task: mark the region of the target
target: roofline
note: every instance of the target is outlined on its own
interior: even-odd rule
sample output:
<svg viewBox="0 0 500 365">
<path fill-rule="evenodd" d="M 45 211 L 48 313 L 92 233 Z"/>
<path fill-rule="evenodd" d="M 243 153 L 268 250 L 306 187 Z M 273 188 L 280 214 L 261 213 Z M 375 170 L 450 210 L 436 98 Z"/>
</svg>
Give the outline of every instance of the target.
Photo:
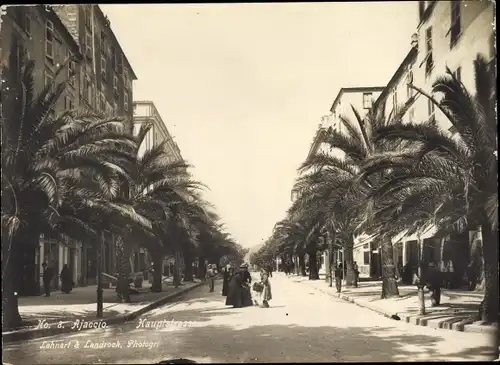
<svg viewBox="0 0 500 365">
<path fill-rule="evenodd" d="M 37 10 L 48 16 L 52 22 L 57 23 L 57 31 L 59 34 L 64 33 L 64 36 L 75 54 L 78 58 L 78 60 L 83 60 L 83 55 L 81 52 L 80 47 L 76 40 L 73 37 L 67 28 L 63 23 L 55 11 L 50 7 L 46 7 L 42 5 L 36 5 Z"/>
<path fill-rule="evenodd" d="M 108 26 L 109 31 L 114 40 L 115 44 L 117 44 L 132 74 L 132 78 L 133 80 L 137 80 L 138 79 L 122 47 L 111 27 L 110 22 Z M 104 22 L 108 22 L 110 21 L 109 20 L 102 10 L 98 4 L 95 4 L 97 11 L 97 12 Z"/>
<path fill-rule="evenodd" d="M 374 92 L 383 91 L 385 87 L 386 86 L 375 86 L 371 87 L 349 87 L 341 88 L 334 101 L 329 111 L 333 113 L 335 107 L 340 99 L 340 98 L 344 92 Z"/>
<path fill-rule="evenodd" d="M 382 102 L 385 100 L 391 88 L 396 82 L 404 71 L 407 65 L 413 61 L 417 59 L 418 51 L 418 47 L 412 47 L 405 57 L 401 64 L 395 72 L 382 92 L 372 106 L 375 108 Z"/>
</svg>

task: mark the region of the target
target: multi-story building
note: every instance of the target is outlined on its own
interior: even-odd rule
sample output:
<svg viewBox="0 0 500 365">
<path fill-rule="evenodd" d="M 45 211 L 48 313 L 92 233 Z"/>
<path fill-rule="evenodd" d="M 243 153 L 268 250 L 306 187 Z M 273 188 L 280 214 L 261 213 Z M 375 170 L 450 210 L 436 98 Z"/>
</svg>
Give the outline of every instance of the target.
<svg viewBox="0 0 500 365">
<path fill-rule="evenodd" d="M 136 136 L 144 123 L 151 123 L 152 127 L 145 136 L 138 153 L 142 155 L 149 149 L 162 143 L 167 154 L 168 162 L 181 162 L 183 159 L 179 147 L 172 137 L 156 107 L 152 101 L 135 101 L 133 105 L 134 121 L 134 133 Z M 134 249 L 132 256 L 133 271 L 138 272 L 147 272 L 147 268 L 151 265 L 152 260 L 151 255 L 146 249 L 138 247 Z M 168 266 L 170 262 L 168 259 L 164 259 L 164 266 Z"/>
<path fill-rule="evenodd" d="M 466 1 L 452 0 L 454 1 L 418 1 L 419 21 L 416 33 L 416 40 L 418 44 L 418 53 L 416 63 L 413 69 L 413 82 L 415 86 L 423 88 L 427 92 L 431 91 L 433 81 L 440 75 L 444 75 L 447 67 L 452 71 L 468 90 L 475 92 L 474 66 L 473 62 L 479 54 L 494 63 L 495 55 L 495 18 L 494 3 L 490 1 L 478 1 L 474 0 Z M 424 120 L 435 118 L 437 123 L 444 129 L 454 133 L 452 126 L 435 106 L 425 98 L 419 98 L 415 105 L 415 120 Z"/>
<path fill-rule="evenodd" d="M 414 93 L 408 85 L 413 85 L 427 92 L 431 92 L 433 83 L 437 77 L 445 75 L 447 66 L 471 93 L 475 93 L 474 61 L 479 54 L 492 64 L 491 71 L 495 71 L 495 61 L 494 6 L 492 2 L 484 1 L 457 1 L 418 1 L 419 18 L 417 31 L 411 38 L 411 49 L 375 104 L 386 103 L 386 112 L 405 103 Z M 453 260 L 456 272 L 463 272 L 468 264 L 462 259 L 469 257 L 469 247 L 466 243 L 454 241 L 449 237 L 437 237 L 435 227 L 431 227 L 418 237 L 414 234 L 410 236 L 402 232 L 393 239 L 396 266 L 409 264 L 415 272 L 420 259 L 419 238 L 423 244 L 423 260 L 430 261 Z M 451 133 L 456 133 L 451 124 L 437 108 L 423 95 L 415 95 L 416 99 L 402 121 L 416 123 L 433 119 L 442 129 Z M 371 255 L 372 261 L 379 261 L 378 255 Z M 492 90 L 493 98 L 496 90 Z M 493 80 L 496 74 L 492 74 Z"/>
<path fill-rule="evenodd" d="M 164 146 L 170 161 L 175 162 L 183 160 L 180 150 L 177 144 L 173 139 L 158 111 L 152 101 L 134 101 L 133 107 L 134 119 L 134 133 L 137 134 L 143 123 L 151 123 L 152 127 L 146 136 L 144 142 L 140 147 L 140 152 L 141 154 L 152 147 L 165 141 Z"/>
<path fill-rule="evenodd" d="M 55 114 L 70 109 L 92 109 L 123 117 L 128 121 L 131 131 L 133 118 L 132 101 L 132 82 L 137 79 L 105 16 L 97 5 L 70 5 L 55 6 L 10 6 L 2 19 L 0 44 L 2 66 L 7 67 L 12 74 L 19 74 L 19 61 L 9 64 L 9 60 L 17 60 L 23 56 L 20 51 L 24 50 L 28 58 L 35 61 L 34 74 L 34 92 L 39 92 L 56 77 L 56 81 L 68 81 L 68 86 L 56 105 Z M 41 263 L 46 261 L 52 264 L 57 273 L 61 271 L 63 264 L 68 264 L 73 271 L 74 282 L 80 285 L 93 284 L 96 279 L 97 261 L 95 246 L 88 247 L 78 242 L 70 242 L 67 246 L 47 237 L 42 237 L 38 248 L 28 255 L 26 266 L 32 274 L 26 275 L 29 279 L 23 286 L 28 294 L 35 294 L 40 287 Z M 112 235 L 106 233 L 103 257 L 103 272 L 114 272 L 115 255 Z M 57 274 L 52 287 L 58 288 L 59 282 Z M 58 75 L 56 72 L 61 65 L 65 67 Z M 15 57 L 11 57 L 11 49 L 18 53 Z"/>
<path fill-rule="evenodd" d="M 33 74 L 34 90 L 39 92 L 53 79 L 58 68 L 66 63 L 65 69 L 59 73 L 56 81 L 68 81 L 68 86 L 56 105 L 55 113 L 77 106 L 79 94 L 79 71 L 78 62 L 83 59 L 78 45 L 59 18 L 53 9 L 41 6 L 10 6 L 2 18 L 0 43 L 2 70 L 17 78 L 20 74 L 20 63 L 25 56 L 34 61 L 34 70 Z M 38 293 L 40 286 L 43 261 L 52 262 L 59 273 L 64 263 L 69 263 L 75 278 L 81 271 L 81 263 L 79 259 L 81 255 L 82 245 L 75 241 L 63 246 L 52 240 L 41 237 L 39 246 L 25 252 L 23 282 L 20 286 L 20 295 L 30 295 Z M 59 280 L 54 278 L 54 287 L 58 286 Z"/>
<path fill-rule="evenodd" d="M 311 148 L 309 154 L 309 156 L 313 155 L 319 151 L 322 151 L 328 153 L 339 154 L 340 158 L 340 151 L 335 151 L 328 146 L 321 144 L 317 138 L 321 130 L 325 130 L 331 127 L 335 130 L 341 131 L 345 128 L 340 117 L 342 117 L 354 122 L 355 120 L 355 116 L 352 110 L 352 106 L 357 110 L 361 117 L 364 117 L 371 108 L 373 103 L 384 89 L 384 87 L 376 86 L 378 87 L 357 87 L 341 88 L 334 101 L 330 109 L 330 114 L 322 117 L 321 120 L 320 128 Z"/>
</svg>

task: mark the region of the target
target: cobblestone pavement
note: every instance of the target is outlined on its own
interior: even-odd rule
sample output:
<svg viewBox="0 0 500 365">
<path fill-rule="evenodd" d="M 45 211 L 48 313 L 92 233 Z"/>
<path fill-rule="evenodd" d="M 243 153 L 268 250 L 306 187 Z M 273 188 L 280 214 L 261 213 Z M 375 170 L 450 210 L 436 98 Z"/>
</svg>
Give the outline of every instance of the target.
<svg viewBox="0 0 500 365">
<path fill-rule="evenodd" d="M 160 308 L 133 322 L 119 326 L 79 332 L 72 334 L 6 345 L 3 352 L 4 362 L 16 364 L 135 363 L 152 364 L 165 359 L 182 357 L 201 362 L 358 362 L 489 360 L 488 336 L 484 334 L 434 330 L 430 328 L 409 325 L 380 316 L 370 311 L 332 297 L 311 288 L 290 281 L 280 274 L 272 278 L 273 298 L 269 309 L 254 307 L 235 309 L 225 307 L 219 284 L 214 293 L 209 293 L 206 285 L 194 290 L 182 297 L 180 302 Z M 64 349 L 49 348 L 55 344 L 69 346 Z M 103 343 L 109 348 L 95 348 Z"/>
</svg>

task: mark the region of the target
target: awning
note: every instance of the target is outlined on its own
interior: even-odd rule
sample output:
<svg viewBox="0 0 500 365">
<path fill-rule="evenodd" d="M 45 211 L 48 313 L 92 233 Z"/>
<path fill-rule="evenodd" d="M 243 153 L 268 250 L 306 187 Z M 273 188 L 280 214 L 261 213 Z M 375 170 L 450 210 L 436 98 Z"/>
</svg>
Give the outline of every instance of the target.
<svg viewBox="0 0 500 365">
<path fill-rule="evenodd" d="M 354 238 L 354 242 L 353 249 L 359 248 L 359 247 L 372 242 L 376 235 L 371 235 L 371 236 L 366 234 L 362 234 Z"/>
<path fill-rule="evenodd" d="M 393 238 L 392 241 L 393 245 L 406 241 L 411 241 L 418 240 L 418 233 L 415 233 L 411 235 L 406 235 L 407 231 L 409 230 L 405 230 Z M 430 226 L 423 230 L 420 234 L 420 239 L 424 240 L 425 239 L 431 238 L 436 234 L 438 230 L 436 226 L 434 225 L 430 225 Z"/>
</svg>

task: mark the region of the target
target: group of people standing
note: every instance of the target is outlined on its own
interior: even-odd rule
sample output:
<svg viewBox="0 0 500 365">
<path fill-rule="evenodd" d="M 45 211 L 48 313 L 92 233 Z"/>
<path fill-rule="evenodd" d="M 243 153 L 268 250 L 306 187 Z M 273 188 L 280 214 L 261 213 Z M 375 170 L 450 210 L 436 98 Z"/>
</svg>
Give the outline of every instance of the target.
<svg viewBox="0 0 500 365">
<path fill-rule="evenodd" d="M 246 307 L 256 305 L 265 308 L 269 308 L 269 302 L 272 298 L 271 287 L 268 270 L 261 270 L 259 282 L 254 283 L 253 287 L 251 287 L 252 282 L 252 278 L 247 264 L 242 264 L 239 268 L 239 270 L 235 270 L 228 264 L 223 270 L 223 282 L 222 295 L 226 297 L 226 305 L 236 308 Z"/>
<path fill-rule="evenodd" d="M 61 287 L 61 291 L 66 294 L 69 294 L 72 290 L 74 285 L 72 272 L 67 264 L 64 264 L 62 269 L 60 273 Z M 44 292 L 46 297 L 49 297 L 51 292 L 51 284 L 54 278 L 55 270 L 44 261 L 42 265 L 43 271 L 43 278 Z"/>
</svg>

